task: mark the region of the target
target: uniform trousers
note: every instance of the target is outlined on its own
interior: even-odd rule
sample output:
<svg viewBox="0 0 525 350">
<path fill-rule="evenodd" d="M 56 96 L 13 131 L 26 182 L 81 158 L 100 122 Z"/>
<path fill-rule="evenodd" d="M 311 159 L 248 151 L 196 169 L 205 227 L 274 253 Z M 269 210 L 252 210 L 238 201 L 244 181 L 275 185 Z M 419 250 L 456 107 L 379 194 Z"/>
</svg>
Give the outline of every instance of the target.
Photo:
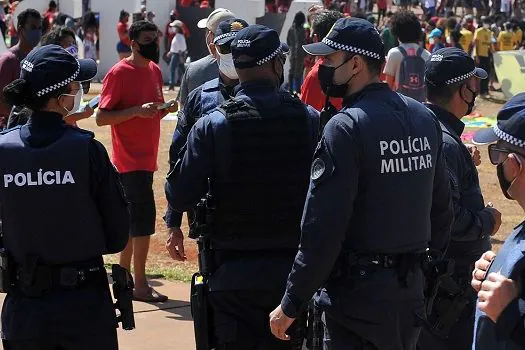
<svg viewBox="0 0 525 350">
<path fill-rule="evenodd" d="M 272 335 L 269 325 L 269 314 L 281 303 L 282 291 L 277 292 L 264 290 L 240 290 L 232 291 L 210 292 L 209 300 L 212 312 L 213 333 L 218 350 L 300 350 L 305 333 L 298 335 L 296 324 L 292 325 L 287 333 L 293 338 L 289 341 L 279 340 Z"/>
<path fill-rule="evenodd" d="M 105 333 L 87 334 L 89 335 L 66 337 L 54 337 L 24 340 L 18 340 L 2 341 L 4 350 L 96 350 L 118 350 L 117 332 L 115 328 Z"/>
</svg>

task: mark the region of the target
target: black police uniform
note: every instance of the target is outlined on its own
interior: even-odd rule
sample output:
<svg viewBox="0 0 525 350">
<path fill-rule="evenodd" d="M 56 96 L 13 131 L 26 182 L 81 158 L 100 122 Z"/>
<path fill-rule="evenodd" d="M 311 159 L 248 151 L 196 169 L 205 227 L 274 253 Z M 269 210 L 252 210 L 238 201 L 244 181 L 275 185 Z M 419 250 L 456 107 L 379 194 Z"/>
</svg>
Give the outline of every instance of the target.
<svg viewBox="0 0 525 350">
<path fill-rule="evenodd" d="M 2 310 L 2 337 L 5 349 L 117 349 L 116 316 L 101 255 L 122 251 L 128 240 L 128 212 L 117 175 L 103 146 L 93 139 L 93 133 L 68 126 L 63 122 L 62 115 L 52 112 L 35 111 L 26 125 L 7 130 L 0 134 L 0 177 L 2 181 L 0 192 L 3 244 L 11 258 L 14 280 L 12 290 L 8 292 Z M 53 60 L 70 54 L 46 46 L 29 54 L 26 60 L 33 65 L 33 77 L 23 70 L 22 76 L 38 91 L 39 82 L 31 81 L 35 74 L 48 73 Z M 72 73 L 67 64 L 80 65 L 67 59 L 64 64 L 64 78 Z M 47 86 L 53 83 L 48 80 L 41 83 Z M 60 79 L 62 73 L 56 73 L 55 78 Z"/>
<path fill-rule="evenodd" d="M 184 103 L 184 108 L 178 115 L 178 120 L 176 129 L 173 135 L 172 142 L 170 146 L 169 155 L 170 171 L 173 167 L 179 157 L 179 153 L 187 141 L 187 137 L 191 129 L 196 122 L 202 115 L 207 114 L 235 95 L 234 91 L 235 87 L 226 85 L 219 72 L 219 77 L 206 82 L 192 91 Z M 244 20 L 235 18 L 220 23 L 217 27 L 214 42 L 216 46 L 230 45 L 238 31 L 248 26 Z M 168 227 L 180 227 L 182 222 L 182 213 L 176 212 L 168 205 L 167 211 L 164 219 Z"/>
<path fill-rule="evenodd" d="M 169 175 L 166 187 L 168 201 L 175 209 L 182 211 L 192 208 L 207 191 L 207 178 L 212 178 L 215 209 L 213 219 L 211 241 L 216 268 L 209 281 L 210 287 L 209 301 L 213 316 L 213 333 L 219 349 L 292 349 L 292 343 L 276 339 L 269 331 L 268 316 L 284 291 L 286 277 L 296 252 L 300 234 L 299 225 L 308 184 L 309 167 L 317 139 L 318 112 L 306 106 L 287 92 L 276 88 L 273 81 L 257 80 L 242 83 L 234 99 L 197 121 L 189 136 L 186 151 L 173 173 Z M 285 46 L 280 43 L 276 32 L 262 26 L 251 26 L 239 32 L 232 46 L 239 40 L 251 43 L 248 55 L 259 59 L 285 51 Z"/>
<path fill-rule="evenodd" d="M 461 139 L 464 128 L 463 122 L 447 110 L 436 105 L 428 104 L 427 106 L 436 116 L 441 126 L 444 144 L 443 148 L 451 189 L 454 212 L 454 221 L 451 234 L 451 241 L 447 250 L 446 257 L 454 260 L 455 266 L 451 281 L 443 283 L 434 303 L 434 308 L 429 318 L 429 324 L 445 324 L 436 335 L 424 329 L 419 340 L 419 346 L 422 350 L 443 349 L 455 349 L 462 350 L 471 348 L 476 294 L 470 285 L 471 275 L 475 261 L 486 251 L 491 249 L 490 236 L 494 228 L 495 222 L 491 213 L 485 206 L 479 183 L 478 173 L 471 156 Z M 448 83 L 458 83 L 475 75 L 480 78 L 486 78 L 487 73 L 475 66 L 474 61 L 462 49 L 446 48 L 435 52 L 426 63 L 426 83 L 446 87 Z M 450 320 L 444 321 L 451 314 L 456 314 Z"/>
<path fill-rule="evenodd" d="M 525 276 L 525 227 L 523 221 L 514 229 L 498 252 L 486 274 L 497 273 L 511 279 L 516 282 L 518 289 L 518 297 L 513 300 L 505 307 L 495 323 L 489 319 L 487 315 L 478 308 L 476 310 L 472 350 L 515 350 L 525 348 L 525 312 L 523 306 L 525 302 L 525 291 L 523 287 L 523 283 Z M 492 161 L 498 163 L 498 176 L 502 191 L 507 198 L 511 199 L 508 193 L 510 182 L 503 178 L 503 162 L 509 153 L 514 153 L 522 160 L 525 153 L 525 93 L 521 93 L 510 99 L 499 112 L 497 118 L 497 124 L 492 128 L 478 131 L 474 136 L 473 141 L 480 144 L 488 144 L 500 140 L 508 143 L 524 151 L 518 152 L 508 149 L 504 143 L 489 146 L 489 155 Z"/>
<path fill-rule="evenodd" d="M 287 288 L 281 303 L 284 313 L 292 318 L 305 308 L 312 294 L 320 285 L 324 286 L 315 296 L 316 304 L 324 310 L 323 319 L 325 326 L 325 349 L 415 349 L 421 321 L 425 318 L 421 258 L 427 246 L 443 253 L 448 243 L 452 218 L 449 189 L 442 150 L 441 132 L 431 112 L 420 103 L 391 91 L 386 84 L 375 83 L 344 99 L 343 109 L 327 123 L 312 166 L 310 186 L 303 216 L 300 248 L 288 279 Z M 372 57 L 382 52 L 383 45 L 376 30 L 364 20 L 340 19 L 323 42 L 328 48 L 317 45 L 305 48 L 306 52 L 329 53 L 341 49 Z"/>
<path fill-rule="evenodd" d="M 234 96 L 234 87 L 226 86 L 219 77 L 202 85 L 191 92 L 185 105 L 183 111 L 179 112 L 177 125 L 172 140 L 169 151 L 170 170 L 174 167 L 180 153 L 187 141 L 188 134 L 197 121 L 202 115 L 210 113 L 214 109 L 220 106 L 224 101 L 229 99 Z M 174 211 L 169 204 L 164 219 L 168 227 L 180 227 L 182 223 L 182 213 Z"/>
</svg>

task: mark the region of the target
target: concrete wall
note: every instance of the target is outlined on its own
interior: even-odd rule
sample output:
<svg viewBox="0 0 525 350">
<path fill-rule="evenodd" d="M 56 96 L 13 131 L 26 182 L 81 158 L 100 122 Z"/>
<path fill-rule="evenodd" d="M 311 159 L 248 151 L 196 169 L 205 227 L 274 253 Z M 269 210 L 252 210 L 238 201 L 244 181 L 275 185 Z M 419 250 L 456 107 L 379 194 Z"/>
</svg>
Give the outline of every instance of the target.
<svg viewBox="0 0 525 350">
<path fill-rule="evenodd" d="M 74 18 L 78 18 L 82 17 L 82 0 L 60 0 L 59 3 L 58 1 L 59 5 L 60 12 L 64 13 Z"/>
<path fill-rule="evenodd" d="M 256 24 L 256 18 L 264 16 L 265 12 L 265 7 L 264 0 L 215 0 L 215 8 L 224 8 L 228 9 L 234 13 L 237 17 L 243 19 L 250 24 Z"/>
</svg>

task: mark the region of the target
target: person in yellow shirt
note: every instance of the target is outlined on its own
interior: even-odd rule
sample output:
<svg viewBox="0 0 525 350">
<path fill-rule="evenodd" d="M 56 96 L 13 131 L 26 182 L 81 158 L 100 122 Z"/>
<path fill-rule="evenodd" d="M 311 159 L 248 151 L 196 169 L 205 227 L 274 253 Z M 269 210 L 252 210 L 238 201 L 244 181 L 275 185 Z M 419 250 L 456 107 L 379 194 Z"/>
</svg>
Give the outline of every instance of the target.
<svg viewBox="0 0 525 350">
<path fill-rule="evenodd" d="M 459 43 L 463 49 L 463 50 L 469 54 L 471 54 L 473 45 L 473 38 L 474 34 L 467 28 L 469 24 L 466 21 L 463 25 L 462 29 L 460 31 L 461 36 L 459 42 Z"/>
<path fill-rule="evenodd" d="M 482 17 L 483 27 L 477 29 L 474 35 L 475 60 L 477 67 L 484 69 L 490 77 L 491 68 L 490 55 L 491 55 L 492 47 L 493 34 L 490 28 L 490 20 L 486 17 Z M 480 82 L 480 95 L 485 97 L 489 95 L 489 80 L 487 79 Z"/>
<path fill-rule="evenodd" d="M 513 27 L 512 23 L 508 22 L 506 22 L 504 28 L 505 26 L 505 30 L 500 32 L 497 39 L 497 50 L 500 51 L 504 51 L 513 50 L 515 46 L 514 43 L 514 35 L 513 30 L 512 32 Z"/>
<path fill-rule="evenodd" d="M 513 42 L 515 50 L 520 48 L 523 41 L 523 32 L 520 27 L 516 24 L 514 24 L 514 29 Z"/>
</svg>

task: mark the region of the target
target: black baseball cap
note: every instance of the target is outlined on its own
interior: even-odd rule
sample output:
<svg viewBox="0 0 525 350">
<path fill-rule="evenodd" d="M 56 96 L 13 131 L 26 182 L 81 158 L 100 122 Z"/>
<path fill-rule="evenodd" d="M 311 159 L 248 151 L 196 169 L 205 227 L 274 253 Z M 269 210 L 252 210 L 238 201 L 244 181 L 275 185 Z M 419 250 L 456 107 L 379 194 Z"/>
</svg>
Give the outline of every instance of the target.
<svg viewBox="0 0 525 350">
<path fill-rule="evenodd" d="M 235 67 L 240 69 L 253 67 L 262 65 L 281 54 L 287 54 L 289 51 L 288 45 L 280 41 L 278 33 L 274 30 L 262 25 L 251 25 L 238 32 L 231 44 L 231 51 Z M 238 58 L 242 56 L 247 56 L 252 58 L 252 60 L 240 62 Z"/>
<path fill-rule="evenodd" d="M 473 143 L 480 145 L 492 143 L 499 140 L 503 140 L 518 147 L 525 148 L 525 93 L 520 93 L 511 98 L 503 107 L 499 112 L 497 116 L 497 122 L 494 127 L 480 130 L 476 132 L 473 138 Z"/>
<path fill-rule="evenodd" d="M 334 25 L 326 37 L 321 42 L 305 45 L 303 45 L 303 49 L 309 54 L 315 56 L 325 56 L 333 53 L 337 51 L 346 51 L 380 60 L 385 58 L 384 46 L 379 33 L 373 24 L 364 19 L 358 18 L 340 18 Z"/>
<path fill-rule="evenodd" d="M 90 59 L 77 59 L 60 46 L 56 45 L 46 45 L 32 50 L 21 63 L 21 73 L 20 78 L 26 80 L 29 84 L 33 93 L 38 97 L 43 96 L 65 86 L 74 81 L 82 82 L 91 80 L 97 75 L 97 65 L 95 61 Z"/>
<path fill-rule="evenodd" d="M 247 22 L 241 19 L 233 18 L 219 23 L 215 32 L 215 37 L 213 43 L 216 45 L 224 45 L 230 43 L 233 41 L 237 33 L 241 30 L 249 26 Z"/>
<path fill-rule="evenodd" d="M 425 81 L 434 86 L 444 86 L 464 81 L 474 76 L 480 79 L 485 79 L 489 76 L 486 71 L 480 68 L 477 68 L 473 59 L 463 50 L 456 48 L 443 48 L 434 52 L 426 62 L 425 67 Z"/>
</svg>

